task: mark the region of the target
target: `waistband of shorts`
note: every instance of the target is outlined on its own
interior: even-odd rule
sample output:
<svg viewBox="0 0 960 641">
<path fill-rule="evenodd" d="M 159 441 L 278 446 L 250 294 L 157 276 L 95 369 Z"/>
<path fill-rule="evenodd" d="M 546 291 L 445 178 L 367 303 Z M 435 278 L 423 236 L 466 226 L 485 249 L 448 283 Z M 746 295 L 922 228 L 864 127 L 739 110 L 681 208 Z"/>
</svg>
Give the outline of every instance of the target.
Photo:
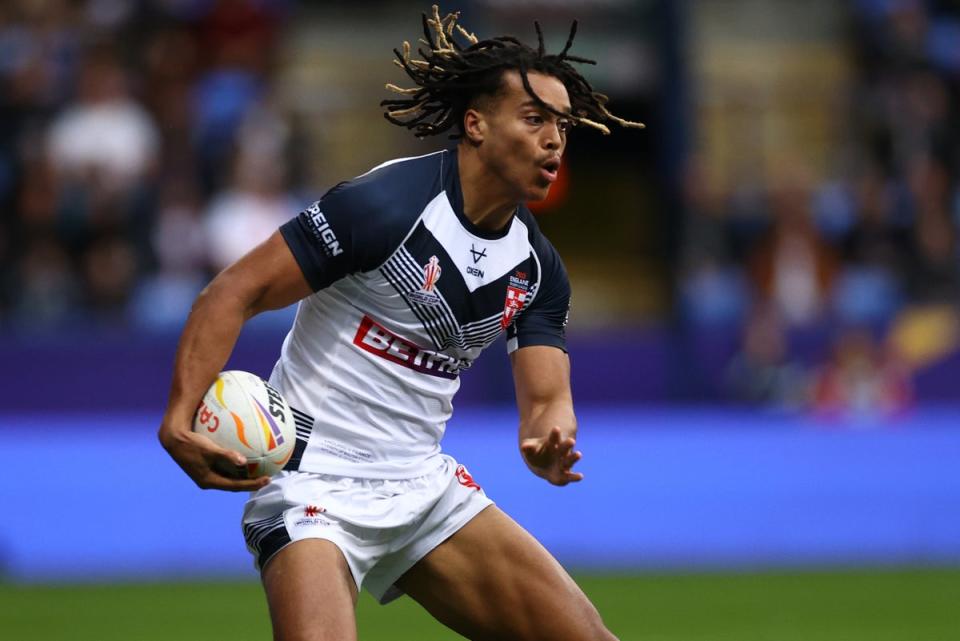
<svg viewBox="0 0 960 641">
<path fill-rule="evenodd" d="M 451 469 L 456 466 L 456 461 L 448 455 L 439 452 L 414 466 L 399 466 L 384 462 L 377 462 L 357 464 L 345 464 L 341 461 L 328 463 L 321 461 L 314 462 L 308 467 L 301 466 L 297 471 L 286 471 L 281 474 L 293 474 L 302 473 L 316 475 L 332 482 L 336 482 L 341 479 L 381 481 L 411 481 L 432 477 L 444 469 Z"/>
</svg>

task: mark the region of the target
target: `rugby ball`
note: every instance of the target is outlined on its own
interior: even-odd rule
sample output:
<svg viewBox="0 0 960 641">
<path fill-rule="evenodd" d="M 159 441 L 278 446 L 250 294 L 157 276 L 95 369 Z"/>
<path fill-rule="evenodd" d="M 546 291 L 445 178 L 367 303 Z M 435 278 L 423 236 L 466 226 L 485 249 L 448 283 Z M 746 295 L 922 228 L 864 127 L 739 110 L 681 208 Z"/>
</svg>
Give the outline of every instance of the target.
<svg viewBox="0 0 960 641">
<path fill-rule="evenodd" d="M 223 371 L 206 392 L 194 418 L 193 430 L 209 438 L 222 447 L 242 453 L 246 456 L 246 473 L 249 478 L 277 474 L 292 456 L 296 435 L 293 414 L 288 404 L 279 392 L 258 376 L 244 371 Z"/>
</svg>

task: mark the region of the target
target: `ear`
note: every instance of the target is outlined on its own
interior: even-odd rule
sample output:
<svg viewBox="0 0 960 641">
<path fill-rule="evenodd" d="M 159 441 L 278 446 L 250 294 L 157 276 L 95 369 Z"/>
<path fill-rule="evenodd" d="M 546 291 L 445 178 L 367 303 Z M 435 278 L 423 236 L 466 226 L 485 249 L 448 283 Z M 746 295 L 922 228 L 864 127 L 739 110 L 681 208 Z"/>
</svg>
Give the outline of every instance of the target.
<svg viewBox="0 0 960 641">
<path fill-rule="evenodd" d="M 487 123 L 483 114 L 479 111 L 470 107 L 464 112 L 463 124 L 464 138 L 474 145 L 480 145 L 484 140 L 487 129 Z"/>
</svg>

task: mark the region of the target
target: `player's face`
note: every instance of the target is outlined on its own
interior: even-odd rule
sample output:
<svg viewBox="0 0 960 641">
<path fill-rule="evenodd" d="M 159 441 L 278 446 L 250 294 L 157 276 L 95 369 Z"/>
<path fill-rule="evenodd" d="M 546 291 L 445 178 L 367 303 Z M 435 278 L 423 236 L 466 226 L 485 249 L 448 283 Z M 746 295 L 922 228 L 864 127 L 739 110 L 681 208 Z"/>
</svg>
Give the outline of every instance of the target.
<svg viewBox="0 0 960 641">
<path fill-rule="evenodd" d="M 487 167 L 511 190 L 518 201 L 537 201 L 545 199 L 550 187 L 556 180 L 572 120 L 555 114 L 537 105 L 524 88 L 519 73 L 515 71 L 506 71 L 503 78 L 503 89 L 485 115 L 488 129 L 481 148 Z M 561 113 L 569 113 L 571 109 L 567 90 L 560 80 L 552 76 L 529 71 L 528 79 L 532 89 L 543 101 Z"/>
</svg>

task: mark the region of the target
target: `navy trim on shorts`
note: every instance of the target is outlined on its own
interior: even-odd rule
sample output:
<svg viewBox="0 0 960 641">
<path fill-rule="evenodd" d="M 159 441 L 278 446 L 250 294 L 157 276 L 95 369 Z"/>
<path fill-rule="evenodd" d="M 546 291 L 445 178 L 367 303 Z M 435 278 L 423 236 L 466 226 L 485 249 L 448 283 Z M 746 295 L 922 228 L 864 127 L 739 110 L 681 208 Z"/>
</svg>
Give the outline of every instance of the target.
<svg viewBox="0 0 960 641">
<path fill-rule="evenodd" d="M 283 548 L 291 542 L 291 539 L 284 524 L 279 527 L 270 531 L 266 534 L 261 542 L 261 551 L 257 561 L 258 570 L 262 570 L 269 560 Z"/>
<path fill-rule="evenodd" d="M 285 525 L 283 512 L 277 516 L 244 525 L 243 532 L 248 546 L 255 554 L 257 570 L 261 570 L 270 558 L 291 541 Z"/>
<path fill-rule="evenodd" d="M 294 419 L 296 434 L 296 438 L 293 452 L 290 458 L 283 468 L 284 471 L 299 471 L 299 467 L 305 450 L 313 428 L 314 420 L 311 416 L 295 408 L 291 407 Z"/>
</svg>

